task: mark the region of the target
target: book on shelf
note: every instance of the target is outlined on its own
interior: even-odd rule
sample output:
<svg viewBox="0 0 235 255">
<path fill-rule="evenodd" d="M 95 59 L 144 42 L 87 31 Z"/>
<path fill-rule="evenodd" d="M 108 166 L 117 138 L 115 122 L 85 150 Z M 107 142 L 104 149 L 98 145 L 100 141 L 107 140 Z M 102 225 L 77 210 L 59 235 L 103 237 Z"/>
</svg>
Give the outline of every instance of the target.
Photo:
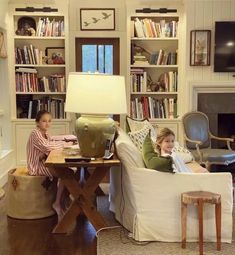
<svg viewBox="0 0 235 255">
<path fill-rule="evenodd" d="M 141 65 L 149 65 L 149 63 L 146 59 L 146 61 L 135 60 L 137 61 L 134 61 L 133 65 L 138 65 L 136 66 Z"/>
<path fill-rule="evenodd" d="M 158 79 L 158 81 L 160 84 L 161 90 L 164 92 L 177 92 L 177 71 L 171 71 L 167 72 L 161 73 Z"/>
<path fill-rule="evenodd" d="M 139 69 L 135 68 L 132 68 L 131 71 L 130 77 L 131 77 L 130 81 L 130 85 L 132 90 L 132 92 L 146 92 L 147 84 L 147 72 L 140 68 Z"/>
<path fill-rule="evenodd" d="M 177 117 L 176 111 L 177 113 L 176 103 L 174 98 L 167 98 L 157 99 L 153 97 L 148 97 L 144 96 L 144 97 L 137 98 L 137 96 L 135 99 L 131 100 L 131 115 L 133 118 L 137 118 L 139 119 L 144 118 L 148 118 L 152 119 L 157 118 L 161 118 L 165 119 L 168 118 L 172 119 Z"/>
<path fill-rule="evenodd" d="M 64 21 L 62 20 L 57 21 L 53 18 L 51 21 L 49 17 L 45 18 L 39 18 L 38 24 L 36 32 L 36 36 L 43 37 L 60 37 L 65 35 L 64 28 Z"/>
<path fill-rule="evenodd" d="M 163 37 L 168 38 L 177 37 L 178 29 L 178 21 L 174 20 L 168 22 L 164 19 L 158 20 L 160 21 L 155 21 L 149 18 L 135 18 L 134 21 L 134 34 L 139 38 L 165 38 Z M 133 28 L 131 31 L 131 38 L 133 34 Z M 130 21 L 133 22 L 133 21 L 134 20 Z"/>
<path fill-rule="evenodd" d="M 15 70 L 16 72 L 27 73 L 37 73 L 37 69 L 33 68 L 30 68 L 20 67 Z"/>
<path fill-rule="evenodd" d="M 145 36 L 143 28 L 142 23 L 139 18 L 135 18 L 134 25 L 135 29 L 135 33 L 138 38 L 144 38 Z"/>
</svg>

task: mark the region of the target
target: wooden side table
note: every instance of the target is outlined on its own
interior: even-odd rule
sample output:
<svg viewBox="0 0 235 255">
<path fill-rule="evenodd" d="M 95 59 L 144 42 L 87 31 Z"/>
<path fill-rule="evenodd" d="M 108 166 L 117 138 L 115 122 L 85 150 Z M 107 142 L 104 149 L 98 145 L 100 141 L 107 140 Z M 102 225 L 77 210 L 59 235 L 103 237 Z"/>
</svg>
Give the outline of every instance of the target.
<svg viewBox="0 0 235 255">
<path fill-rule="evenodd" d="M 217 250 L 221 250 L 221 195 L 210 192 L 202 191 L 193 191 L 191 192 L 182 193 L 181 196 L 181 214 L 182 236 L 182 248 L 186 248 L 186 239 L 187 217 L 187 205 L 189 204 L 193 204 L 198 206 L 199 231 L 199 255 L 203 255 L 203 207 L 204 203 L 208 203 L 215 204 L 216 229 L 217 245 Z"/>
<path fill-rule="evenodd" d="M 97 230 L 106 226 L 106 224 L 103 218 L 96 208 L 95 204 L 93 203 L 93 199 L 96 195 L 95 191 L 97 190 L 99 184 L 112 166 L 119 166 L 120 162 L 114 155 L 114 159 L 105 160 L 101 158 L 87 162 L 83 161 L 73 162 L 65 162 L 65 158 L 70 157 L 64 153 L 63 154 L 63 150 L 55 150 L 50 152 L 45 164 L 49 169 L 50 173 L 54 176 L 61 179 L 61 181 L 73 197 L 74 199 L 72 203 L 61 220 L 57 224 L 52 233 L 69 233 L 74 225 L 77 216 L 82 212 L 83 212 L 94 227 Z M 87 169 L 87 168 L 91 167 L 94 169 L 90 174 L 87 170 L 87 179 L 84 183 L 79 181 L 74 171 L 70 169 L 70 167 L 83 168 Z"/>
</svg>

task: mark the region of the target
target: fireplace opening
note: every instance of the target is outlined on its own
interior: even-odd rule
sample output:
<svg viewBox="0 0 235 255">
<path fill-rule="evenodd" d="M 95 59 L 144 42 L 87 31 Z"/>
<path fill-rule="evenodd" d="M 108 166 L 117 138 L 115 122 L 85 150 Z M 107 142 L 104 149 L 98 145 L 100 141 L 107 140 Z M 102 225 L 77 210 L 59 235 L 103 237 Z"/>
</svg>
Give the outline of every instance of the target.
<svg viewBox="0 0 235 255">
<path fill-rule="evenodd" d="M 234 139 L 235 137 L 235 114 L 233 113 L 219 113 L 218 116 L 218 136 L 221 137 L 230 137 Z M 219 146 L 221 148 L 226 148 L 226 144 L 224 144 L 220 143 Z M 232 149 L 235 150 L 235 143 L 234 141 L 231 145 Z"/>
</svg>

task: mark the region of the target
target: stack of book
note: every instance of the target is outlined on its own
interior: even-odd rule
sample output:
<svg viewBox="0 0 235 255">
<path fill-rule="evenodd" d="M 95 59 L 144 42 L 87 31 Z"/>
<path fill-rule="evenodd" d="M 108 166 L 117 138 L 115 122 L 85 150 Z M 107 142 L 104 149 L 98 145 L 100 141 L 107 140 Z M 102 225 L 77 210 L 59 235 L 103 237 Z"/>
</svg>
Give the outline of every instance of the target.
<svg viewBox="0 0 235 255">
<path fill-rule="evenodd" d="M 134 64 L 135 65 L 149 64 L 147 57 L 143 55 L 137 54 L 133 56 Z"/>
</svg>

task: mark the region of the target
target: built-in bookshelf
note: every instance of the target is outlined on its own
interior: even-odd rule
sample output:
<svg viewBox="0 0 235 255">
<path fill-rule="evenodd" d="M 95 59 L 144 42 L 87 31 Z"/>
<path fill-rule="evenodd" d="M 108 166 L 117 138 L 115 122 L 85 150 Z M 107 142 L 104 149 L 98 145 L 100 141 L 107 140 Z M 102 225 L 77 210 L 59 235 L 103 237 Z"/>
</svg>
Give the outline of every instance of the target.
<svg viewBox="0 0 235 255">
<path fill-rule="evenodd" d="M 66 115 L 64 109 L 66 90 L 66 42 L 67 26 L 65 16 L 57 13 L 28 13 L 14 12 L 13 17 L 14 29 L 13 33 L 14 47 L 14 80 L 15 102 L 15 115 L 16 119 L 35 119 L 37 111 L 44 109 L 50 111 L 54 119 L 66 119 Z"/>
<path fill-rule="evenodd" d="M 178 51 L 179 41 L 179 16 L 175 15 L 169 16 L 168 14 L 154 15 L 139 14 L 134 16 L 130 16 L 129 24 L 130 28 L 130 33 L 128 37 L 128 42 L 130 46 L 130 54 L 128 71 L 130 75 L 129 87 L 130 95 L 130 115 L 134 118 L 140 119 L 147 118 L 154 122 L 158 119 L 173 120 L 179 116 L 177 112 L 179 89 L 180 84 L 179 81 Z"/>
<path fill-rule="evenodd" d="M 53 12 L 43 12 L 43 8 L 39 8 L 33 12 L 22 11 L 28 5 L 24 4 L 9 3 L 9 17 L 8 56 L 9 90 L 11 101 L 10 109 L 12 125 L 12 136 L 15 164 L 17 166 L 21 166 L 26 164 L 26 145 L 30 134 L 35 127 L 35 117 L 38 110 L 45 109 L 52 113 L 53 120 L 53 124 L 49 132 L 50 135 L 55 135 L 68 134 L 71 132 L 70 128 L 71 120 L 69 115 L 65 114 L 64 110 L 64 106 L 66 95 L 66 84 L 68 73 L 69 56 L 68 51 L 68 0 L 63 1 L 57 1 Z M 18 11 L 19 7 L 22 10 Z"/>
</svg>

